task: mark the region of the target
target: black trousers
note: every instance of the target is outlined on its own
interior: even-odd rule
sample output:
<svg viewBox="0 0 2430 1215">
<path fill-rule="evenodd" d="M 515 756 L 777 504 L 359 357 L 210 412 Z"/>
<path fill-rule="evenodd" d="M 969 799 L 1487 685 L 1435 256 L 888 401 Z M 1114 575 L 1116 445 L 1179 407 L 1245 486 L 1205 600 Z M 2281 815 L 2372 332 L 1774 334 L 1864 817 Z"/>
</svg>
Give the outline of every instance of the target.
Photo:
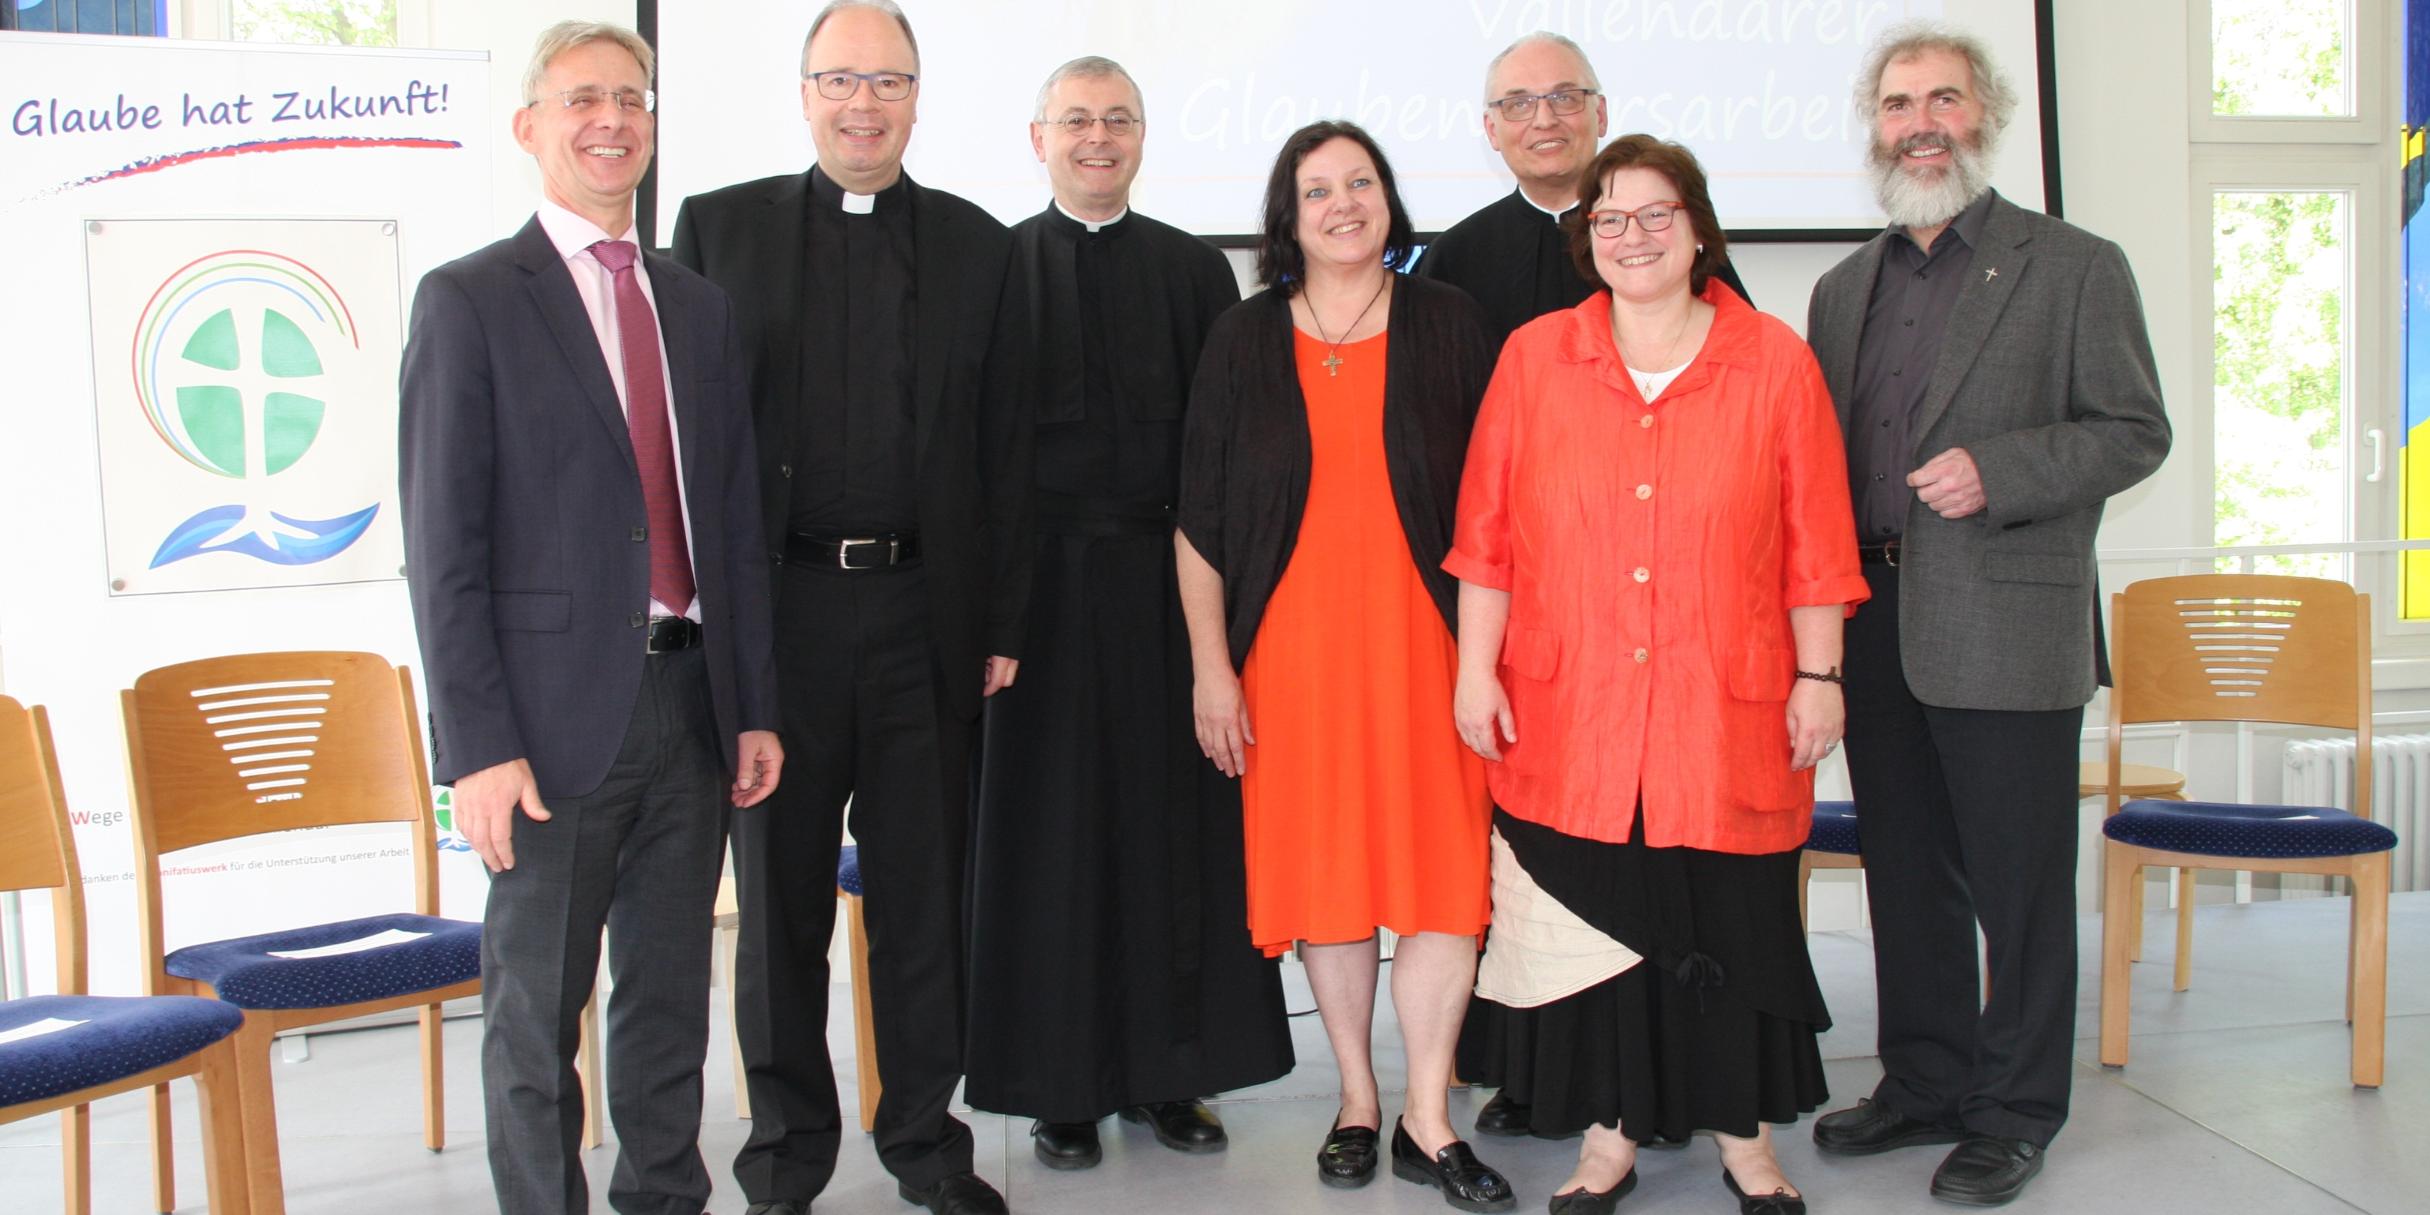
<svg viewBox="0 0 2430 1215">
<path fill-rule="evenodd" d="M 2077 982 L 2075 875 L 2078 828 L 2077 774 L 2082 710 L 2002 711 L 1938 707 L 1916 701 L 1903 672 L 1899 647 L 1897 567 L 1869 563 L 1864 569 L 1873 594 L 1846 627 L 1847 755 L 1861 833 L 1876 954 L 1880 1056 L 1885 1074 L 1873 1097 L 1898 1113 L 1941 1125 L 2048 1145 L 2066 1119 L 2070 1089 Z M 1978 920 L 1990 953 L 1990 997 L 1983 1001 L 1975 931 Z"/>
<path fill-rule="evenodd" d="M 579 1143 L 583 1098 L 573 1067 L 581 1012 L 594 987 L 604 925 L 613 985 L 606 1007 L 607 1107 L 620 1144 L 608 1194 L 612 1208 L 628 1215 L 696 1215 L 710 1195 L 710 1177 L 697 1149 L 706 1043 L 712 923 L 729 807 L 725 775 L 732 742 L 716 739 L 704 651 L 696 649 L 650 656 L 621 747 L 603 783 L 588 795 L 545 799 L 553 817 L 542 823 L 517 815 L 512 832 L 516 866 L 492 876 L 484 919 L 482 1072 L 488 1151 L 499 1210 L 506 1215 L 549 1215 L 590 1209 Z"/>
<path fill-rule="evenodd" d="M 966 855 L 969 830 L 971 724 L 945 709 L 928 618 L 924 570 L 914 565 L 848 572 L 787 564 L 780 575 L 775 644 L 787 760 L 778 789 L 766 803 L 735 818 L 734 847 L 741 917 L 737 956 L 737 1017 L 754 1125 L 734 1167 L 747 1200 L 809 1203 L 831 1179 L 841 1143 L 841 1112 L 826 1040 L 830 944 L 836 912 L 836 868 L 846 805 L 860 853 L 876 1048 L 883 1090 L 872 1133 L 883 1165 L 902 1182 L 918 1188 L 973 1167 L 972 1133 L 947 1111 L 962 1070 Z"/>
</svg>

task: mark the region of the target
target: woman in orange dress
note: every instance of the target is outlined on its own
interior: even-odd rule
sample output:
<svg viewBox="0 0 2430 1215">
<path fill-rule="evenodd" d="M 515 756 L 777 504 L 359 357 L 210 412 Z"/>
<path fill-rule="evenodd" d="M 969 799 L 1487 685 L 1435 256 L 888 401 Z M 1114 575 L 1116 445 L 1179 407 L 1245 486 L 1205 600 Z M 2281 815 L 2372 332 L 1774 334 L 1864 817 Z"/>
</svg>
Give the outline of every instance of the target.
<svg viewBox="0 0 2430 1215">
<path fill-rule="evenodd" d="M 1251 937 L 1271 955 L 1299 945 L 1341 1075 L 1342 1106 L 1319 1155 L 1319 1178 L 1334 1186 L 1365 1185 L 1379 1165 L 1380 1098 L 1369 1052 L 1380 926 L 1396 933 L 1392 994 L 1405 1045 L 1409 1089 L 1391 1147 L 1395 1175 L 1435 1186 L 1463 1210 L 1507 1210 L 1511 1187 L 1453 1135 L 1446 1109 L 1454 1046 L 1474 973 L 1477 938 L 1487 921 L 1486 842 L 1490 812 L 1482 764 L 1463 748 L 1452 722 L 1455 584 L 1439 567 L 1449 549 L 1464 445 L 1493 360 L 1481 310 L 1459 290 L 1395 274 L 1410 252 L 1411 230 L 1384 157 L 1366 132 L 1349 123 L 1314 123 L 1288 139 L 1268 184 L 1259 262 L 1267 290 L 1224 314 L 1207 338 L 1188 412 L 1176 556 L 1195 669 L 1194 706 L 1200 747 L 1225 774 L 1242 778 Z"/>
</svg>

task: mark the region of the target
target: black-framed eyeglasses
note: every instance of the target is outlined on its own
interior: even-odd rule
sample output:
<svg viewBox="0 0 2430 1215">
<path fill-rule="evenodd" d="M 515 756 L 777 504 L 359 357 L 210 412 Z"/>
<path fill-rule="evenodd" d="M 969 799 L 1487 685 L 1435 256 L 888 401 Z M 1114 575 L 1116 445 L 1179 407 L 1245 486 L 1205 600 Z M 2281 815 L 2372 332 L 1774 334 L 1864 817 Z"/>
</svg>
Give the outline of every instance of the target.
<svg viewBox="0 0 2430 1215">
<path fill-rule="evenodd" d="M 1486 105 L 1497 110 L 1505 120 L 1514 122 L 1525 121 L 1534 116 L 1538 102 L 1543 102 L 1554 115 L 1567 117 L 1580 113 L 1600 90 L 1591 88 L 1574 88 L 1539 94 L 1506 96 L 1489 100 Z"/>
<path fill-rule="evenodd" d="M 1108 137 L 1123 138 L 1136 132 L 1143 126 L 1143 120 L 1128 114 L 1116 113 L 1093 117 L 1073 113 L 1064 117 L 1041 120 L 1042 124 L 1055 127 L 1074 137 L 1084 137 L 1093 126 L 1102 123 Z"/>
<path fill-rule="evenodd" d="M 564 109 L 586 116 L 601 112 L 601 107 L 611 104 L 628 114 L 637 112 L 654 113 L 655 99 L 654 90 L 645 90 L 637 93 L 629 90 L 604 90 L 593 88 L 579 88 L 552 93 Z M 527 107 L 540 105 L 540 99 L 534 99 Z"/>
<path fill-rule="evenodd" d="M 820 96 L 830 100 L 843 101 L 854 97 L 863 82 L 867 82 L 874 96 L 881 101 L 900 101 L 907 97 L 918 77 L 912 73 L 889 72 L 866 73 L 836 70 L 803 74 L 804 78 L 813 81 Z"/>
<path fill-rule="evenodd" d="M 1673 200 L 1649 203 L 1633 210 L 1608 209 L 1589 213 L 1587 220 L 1594 234 L 1600 237 L 1615 238 L 1624 234 L 1631 219 L 1635 220 L 1642 231 L 1649 233 L 1667 230 L 1683 208 L 1683 203 Z"/>
</svg>

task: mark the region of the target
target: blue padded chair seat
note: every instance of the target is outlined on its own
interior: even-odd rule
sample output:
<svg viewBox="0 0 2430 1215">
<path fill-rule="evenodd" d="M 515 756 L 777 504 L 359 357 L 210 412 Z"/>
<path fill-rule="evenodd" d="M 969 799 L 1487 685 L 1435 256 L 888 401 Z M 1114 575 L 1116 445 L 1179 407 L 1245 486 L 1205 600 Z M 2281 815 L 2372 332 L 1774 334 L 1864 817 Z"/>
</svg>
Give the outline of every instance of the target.
<svg viewBox="0 0 2430 1215">
<path fill-rule="evenodd" d="M 409 914 L 390 914 L 195 945 L 168 954 L 164 963 L 170 975 L 211 984 L 219 998 L 244 1009 L 300 1009 L 330 1007 L 437 989 L 480 977 L 481 925 Z M 365 938 L 391 929 L 430 934 L 423 938 L 355 952 L 301 959 L 274 957 L 271 952 L 317 948 Z"/>
<path fill-rule="evenodd" d="M 856 844 L 842 847 L 840 853 L 836 885 L 846 894 L 857 897 L 863 895 L 863 888 Z"/>
<path fill-rule="evenodd" d="M 121 1080 L 183 1059 L 231 1035 L 242 1023 L 242 1011 L 221 1001 L 184 996 L 138 997 L 34 996 L 0 1003 L 0 1033 L 50 1019 L 83 1023 L 0 1045 L 0 1107 L 38 1101 Z"/>
<path fill-rule="evenodd" d="M 1814 806 L 1811 831 L 1804 847 L 1809 850 L 1848 855 L 1860 855 L 1858 823 L 1853 803 L 1848 801 L 1817 801 Z"/>
<path fill-rule="evenodd" d="M 2283 859 L 2352 856 L 2394 849 L 2397 837 L 2387 826 L 2329 807 L 2138 800 L 2125 803 L 2117 813 L 2103 820 L 2105 837 L 2132 846 L 2197 855 L 2260 859 Z"/>
</svg>

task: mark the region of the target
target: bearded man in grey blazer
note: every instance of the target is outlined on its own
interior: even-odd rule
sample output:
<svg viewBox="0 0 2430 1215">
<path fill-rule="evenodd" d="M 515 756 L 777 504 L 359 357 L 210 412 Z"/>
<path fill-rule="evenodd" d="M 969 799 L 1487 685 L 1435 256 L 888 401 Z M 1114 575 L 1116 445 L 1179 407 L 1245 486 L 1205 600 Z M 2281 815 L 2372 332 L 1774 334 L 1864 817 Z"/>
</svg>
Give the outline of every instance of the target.
<svg viewBox="0 0 2430 1215">
<path fill-rule="evenodd" d="M 1862 832 L 1875 943 L 1882 1080 L 1868 1100 L 1817 1120 L 1814 1140 L 1823 1151 L 1859 1156 L 1919 1144 L 1956 1144 L 1932 1178 L 1934 1197 L 1975 1206 L 2011 1201 L 2036 1174 L 2067 1113 L 2077 972 L 2074 911 L 2079 733 L 2100 665 L 2093 543 L 2105 500 L 2151 474 L 2171 439 L 2135 285 L 2117 245 L 2008 202 L 1987 186 L 1989 160 L 2015 97 L 1979 41 L 1949 28 L 1916 22 L 1887 31 L 1859 76 L 1858 107 L 1874 128 L 1869 160 L 1890 226 L 1817 282 L 1807 327 L 1845 432 L 1860 546 L 1873 595 L 1846 627 L 1849 768 Z M 1979 920 L 1989 947 L 1990 995 L 1979 1000 L 1975 927 Z"/>
</svg>

